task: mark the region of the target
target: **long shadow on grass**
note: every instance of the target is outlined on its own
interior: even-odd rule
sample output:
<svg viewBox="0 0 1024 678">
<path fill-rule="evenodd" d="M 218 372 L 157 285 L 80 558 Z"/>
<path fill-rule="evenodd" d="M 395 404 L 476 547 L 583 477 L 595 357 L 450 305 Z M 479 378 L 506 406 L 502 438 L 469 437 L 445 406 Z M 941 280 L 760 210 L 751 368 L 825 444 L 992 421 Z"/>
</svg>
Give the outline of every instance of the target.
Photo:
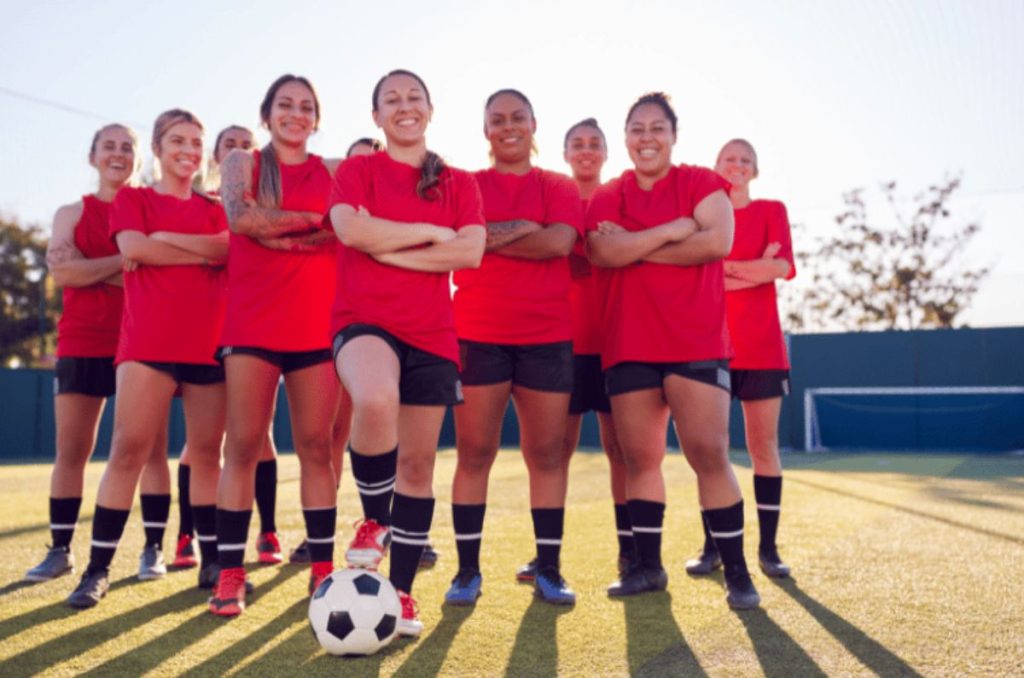
<svg viewBox="0 0 1024 678">
<path fill-rule="evenodd" d="M 58 602 L 28 611 L 0 622 L 0 641 L 36 626 L 75 615 L 81 613 L 67 606 L 63 599 Z M 138 583 L 137 578 L 133 576 L 123 578 L 111 584 L 109 591 L 113 592 L 127 586 Z M 5 594 L 20 588 L 22 581 L 8 586 L 4 590 Z M 70 576 L 65 579 L 68 583 L 67 591 L 69 595 L 76 577 Z"/>
<path fill-rule="evenodd" d="M 672 613 L 671 596 L 667 591 L 644 594 L 623 599 L 625 615 L 629 672 L 631 676 L 655 676 L 678 675 L 707 677 L 706 673 L 686 641 Z"/>
<path fill-rule="evenodd" d="M 879 676 L 919 676 L 921 675 L 897 655 L 869 636 L 863 631 L 841 617 L 807 594 L 792 579 L 770 580 L 803 607 L 831 634 L 866 666 Z"/>
<path fill-rule="evenodd" d="M 195 642 L 206 637 L 228 621 L 215 616 L 203 609 L 201 613 L 190 618 L 175 628 L 136 647 L 132 650 L 95 667 L 84 675 L 94 676 L 103 675 L 141 675 L 151 670 L 169 658 L 182 651 Z M 299 572 L 282 569 L 274 578 L 257 588 L 249 604 L 254 603 Z M 194 603 L 201 602 L 204 594 L 196 593 Z M 304 599 L 299 602 L 305 605 L 309 603 Z"/>
<path fill-rule="evenodd" d="M 803 649 L 761 609 L 741 611 L 737 615 L 744 625 L 751 640 L 764 674 L 769 678 L 787 678 L 791 676 L 823 676 L 827 675 Z"/>
<path fill-rule="evenodd" d="M 442 620 L 425 639 L 420 640 L 416 648 L 394 674 L 395 678 L 410 678 L 417 675 L 437 675 L 461 626 L 473 612 L 474 607 L 455 607 L 448 605 L 442 605 Z"/>
<path fill-rule="evenodd" d="M 505 670 L 505 676 L 524 676 L 528 675 L 553 676 L 558 674 L 557 623 L 558 617 L 571 611 L 573 607 L 549 605 L 534 598 L 520 622 L 512 651 Z"/>
</svg>

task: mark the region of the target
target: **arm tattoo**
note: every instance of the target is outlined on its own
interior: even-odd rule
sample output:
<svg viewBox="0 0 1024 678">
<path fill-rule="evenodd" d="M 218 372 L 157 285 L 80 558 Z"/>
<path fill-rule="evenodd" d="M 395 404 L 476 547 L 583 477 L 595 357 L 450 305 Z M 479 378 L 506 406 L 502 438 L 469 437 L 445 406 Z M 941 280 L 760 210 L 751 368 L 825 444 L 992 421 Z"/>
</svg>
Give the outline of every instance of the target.
<svg viewBox="0 0 1024 678">
<path fill-rule="evenodd" d="M 251 158 L 243 153 L 236 153 L 232 152 L 224 161 L 221 168 L 221 183 L 220 194 L 229 223 L 233 226 L 236 221 L 246 210 L 245 196 L 247 187 L 251 192 L 250 184 L 252 171 Z"/>
<path fill-rule="evenodd" d="M 46 259 L 47 264 L 51 267 L 65 263 L 74 260 L 83 259 L 84 257 L 74 244 L 73 240 L 65 240 L 65 241 L 52 246 L 47 250 Z"/>
<path fill-rule="evenodd" d="M 486 249 L 490 250 L 499 248 L 509 244 L 523 237 L 529 233 L 530 222 L 523 219 L 512 220 L 499 222 L 489 222 L 486 227 L 487 234 L 486 245 Z"/>
</svg>

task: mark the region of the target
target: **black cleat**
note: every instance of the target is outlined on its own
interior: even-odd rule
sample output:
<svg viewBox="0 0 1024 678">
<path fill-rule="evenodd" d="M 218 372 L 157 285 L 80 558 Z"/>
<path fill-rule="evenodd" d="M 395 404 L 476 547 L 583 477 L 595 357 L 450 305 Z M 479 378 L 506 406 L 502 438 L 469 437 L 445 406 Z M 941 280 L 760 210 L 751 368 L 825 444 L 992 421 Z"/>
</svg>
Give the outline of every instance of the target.
<svg viewBox="0 0 1024 678">
<path fill-rule="evenodd" d="M 776 549 L 773 548 L 768 550 L 759 551 L 759 564 L 762 571 L 766 576 L 777 578 L 785 578 L 789 576 L 791 571 L 789 566 L 781 561 L 781 559 Z"/>
<path fill-rule="evenodd" d="M 67 547 L 50 547 L 46 556 L 42 562 L 25 573 L 24 580 L 31 582 L 41 582 L 50 580 L 64 575 L 73 573 L 75 564 L 73 556 Z"/>
<path fill-rule="evenodd" d="M 620 579 L 626 575 L 638 562 L 638 560 L 635 554 L 620 554 L 620 555 L 617 561 L 617 571 Z"/>
<path fill-rule="evenodd" d="M 635 564 L 622 578 L 607 589 L 607 594 L 611 597 L 620 597 L 636 595 L 641 593 L 666 590 L 668 581 L 667 573 L 663 567 L 650 567 L 639 564 Z"/>
<path fill-rule="evenodd" d="M 71 608 L 82 609 L 92 608 L 97 605 L 106 594 L 109 588 L 109 574 L 107 569 L 88 570 L 87 569 L 76 588 L 67 599 L 67 603 Z"/>
<path fill-rule="evenodd" d="M 535 581 L 537 572 L 537 560 L 534 558 L 526 564 L 517 569 L 515 576 L 517 581 L 523 583 L 532 583 Z"/>
<path fill-rule="evenodd" d="M 730 608 L 737 610 L 751 609 L 760 606 L 761 598 L 755 587 L 745 566 L 743 569 L 735 572 L 726 572 L 725 581 L 727 588 L 727 602 Z"/>
<path fill-rule="evenodd" d="M 691 575 L 708 575 L 722 566 L 722 561 L 718 551 L 705 549 L 696 557 L 685 562 L 685 571 Z"/>
<path fill-rule="evenodd" d="M 307 540 L 303 539 L 291 552 L 289 556 L 289 562 L 293 564 L 311 563 Z"/>
<path fill-rule="evenodd" d="M 433 567 L 436 565 L 439 555 L 431 543 L 428 542 L 422 552 L 418 565 L 418 569 L 428 569 Z"/>
</svg>

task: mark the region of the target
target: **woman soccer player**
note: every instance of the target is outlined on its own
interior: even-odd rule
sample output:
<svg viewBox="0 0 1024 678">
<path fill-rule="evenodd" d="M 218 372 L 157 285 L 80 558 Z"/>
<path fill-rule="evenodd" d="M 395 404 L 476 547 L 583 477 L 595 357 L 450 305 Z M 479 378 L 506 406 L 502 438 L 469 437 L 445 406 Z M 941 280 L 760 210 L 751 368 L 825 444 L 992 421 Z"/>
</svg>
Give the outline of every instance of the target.
<svg viewBox="0 0 1024 678">
<path fill-rule="evenodd" d="M 129 183 L 138 166 L 137 137 L 129 127 L 112 123 L 94 133 L 88 160 L 98 173 L 98 191 L 57 210 L 47 253 L 47 265 L 57 284 L 63 287 L 63 313 L 58 324 L 57 361 L 55 380 L 56 457 L 51 477 L 50 516 L 52 544 L 44 560 L 25 574 L 26 581 L 45 581 L 74 571 L 74 560 L 70 547 L 81 505 L 85 468 L 96 443 L 97 427 L 107 398 L 115 393 L 114 355 L 117 349 L 123 303 L 122 259 L 109 235 L 110 205 L 119 189 Z M 144 507 L 159 509 L 163 496 L 169 497 L 169 480 L 166 458 L 166 428 L 155 443 L 141 480 Z M 160 576 L 162 558 L 159 547 L 164 530 L 155 524 L 166 522 L 166 509 L 161 516 L 148 513 L 147 542 L 141 561 L 140 577 Z"/>
<path fill-rule="evenodd" d="M 125 525 L 141 470 L 166 425 L 169 405 L 178 385 L 182 384 L 187 443 L 196 473 L 191 478 L 191 495 L 195 501 L 212 500 L 216 487 L 224 425 L 224 373 L 213 357 L 223 322 L 225 277 L 222 266 L 228 248 L 225 215 L 218 203 L 192 191 L 192 182 L 202 163 L 203 129 L 197 118 L 187 111 L 173 109 L 159 115 L 153 128 L 152 147 L 162 174 L 153 188 L 121 188 L 111 208 L 110 230 L 124 259 L 125 304 L 116 358 L 117 397 L 111 455 L 99 488 L 93 522 L 90 564 L 67 604 L 79 608 L 95 606 L 108 590 L 108 569 Z"/>
<path fill-rule="evenodd" d="M 665 422 L 671 413 L 685 456 L 697 475 L 700 500 L 725 566 L 729 605 L 736 608 L 754 607 L 761 602 L 749 576 L 742 549 L 743 505 L 736 479 L 728 459 L 729 359 L 731 351 L 726 324 L 722 262 L 732 245 L 733 215 L 725 190 L 728 184 L 712 171 L 684 165 L 673 167 L 670 156 L 676 140 L 677 117 L 665 94 L 653 93 L 636 100 L 626 119 L 626 146 L 635 168 L 598 189 L 592 197 L 587 218 L 591 262 L 598 267 L 598 292 L 604 301 L 602 359 L 617 435 L 625 457 L 627 505 L 639 561 L 607 591 L 612 596 L 627 596 L 666 588 L 667 578 L 660 555 L 665 493 L 661 465 L 665 452 Z"/>
<path fill-rule="evenodd" d="M 366 518 L 346 556 L 350 564 L 375 568 L 387 548 L 389 529 L 379 521 L 390 519 L 391 551 L 390 578 L 403 604 L 398 633 L 417 637 L 423 628 L 410 595 L 422 549 L 427 542 L 434 506 L 432 483 L 434 461 L 445 407 L 461 401 L 458 367 L 459 355 L 450 297 L 449 271 L 480 265 L 485 241 L 480 193 L 470 174 L 447 166 L 426 147 L 425 132 L 434 110 L 424 81 L 411 72 L 396 69 L 379 80 L 372 93 L 373 120 L 386 136 L 387 152 L 349 158 L 336 171 L 329 218 L 341 242 L 337 263 L 337 294 L 331 318 L 337 374 L 354 401 L 350 448 L 353 475 L 360 490 L 377 486 L 379 494 L 362 494 Z M 377 480 L 397 465 L 396 481 Z M 388 486 L 394 482 L 393 502 Z"/>
<path fill-rule="evenodd" d="M 535 595 L 552 604 L 574 604 L 575 596 L 560 574 L 560 554 L 568 476 L 562 450 L 573 377 L 568 256 L 582 229 L 582 212 L 579 190 L 568 177 L 532 167 L 531 158 L 536 121 L 530 101 L 519 91 L 508 89 L 493 93 L 485 104 L 484 133 L 490 144 L 493 167 L 475 174 L 483 197 L 487 222 L 487 251 L 479 270 L 456 272 L 455 316 L 461 351 L 465 404 L 455 412 L 458 459 L 452 494 L 454 527 L 460 566 L 445 599 L 449 604 L 472 605 L 480 594 L 482 579 L 479 561 L 489 473 L 499 448 L 502 419 L 511 397 L 519 420 L 523 454 L 528 473 L 537 557 L 516 576 L 534 580 Z"/>
<path fill-rule="evenodd" d="M 257 153 L 231 152 L 222 165 L 222 197 L 231 228 L 228 268 L 228 303 L 220 352 L 227 376 L 227 428 L 225 460 L 216 503 L 216 532 L 220 577 L 209 610 L 222 617 L 240 614 L 245 606 L 244 550 L 252 512 L 254 477 L 270 424 L 279 380 L 283 374 L 301 473 L 301 496 L 311 563 L 310 591 L 332 571 L 336 510 L 336 476 L 331 457 L 331 430 L 338 408 L 338 388 L 328 346 L 328 314 L 333 293 L 334 240 L 320 228 L 330 190 L 330 172 L 323 159 L 307 151 L 308 140 L 320 124 L 320 103 L 309 80 L 288 73 L 272 83 L 260 105 L 260 115 L 271 136 L 271 142 Z"/>
<path fill-rule="evenodd" d="M 775 279 L 792 279 L 795 274 L 790 229 L 785 206 L 779 201 L 750 199 L 749 182 L 758 176 L 757 155 L 752 145 L 744 139 L 734 139 L 725 144 L 718 155 L 715 170 L 731 184 L 730 196 L 735 216 L 735 235 L 733 247 L 724 264 L 727 318 L 735 353 L 731 363 L 732 397 L 741 400 L 747 445 L 754 468 L 754 492 L 760 528 L 759 563 L 765 575 L 786 578 L 791 570 L 779 557 L 776 545 L 782 490 L 782 472 L 778 446 L 778 423 L 783 395 L 789 394 L 789 363 L 777 309 Z M 721 559 L 705 522 L 705 544 L 698 557 L 686 563 L 687 573 L 706 574 L 720 566 Z"/>
</svg>

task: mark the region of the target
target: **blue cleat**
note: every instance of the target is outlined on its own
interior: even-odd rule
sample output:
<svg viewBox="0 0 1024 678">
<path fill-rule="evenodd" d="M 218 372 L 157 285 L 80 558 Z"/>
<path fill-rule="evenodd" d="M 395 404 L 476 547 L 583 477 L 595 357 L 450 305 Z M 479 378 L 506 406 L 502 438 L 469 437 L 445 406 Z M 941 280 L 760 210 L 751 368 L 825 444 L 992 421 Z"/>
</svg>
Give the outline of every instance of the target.
<svg viewBox="0 0 1024 678">
<path fill-rule="evenodd" d="M 576 596 L 555 567 L 545 567 L 537 570 L 534 585 L 535 596 L 550 604 L 557 605 L 574 605 L 576 601 Z"/>
<path fill-rule="evenodd" d="M 481 594 L 482 574 L 476 569 L 463 569 L 453 578 L 451 586 L 445 595 L 445 604 L 456 606 L 471 606 L 475 604 L 477 599 Z"/>
</svg>

